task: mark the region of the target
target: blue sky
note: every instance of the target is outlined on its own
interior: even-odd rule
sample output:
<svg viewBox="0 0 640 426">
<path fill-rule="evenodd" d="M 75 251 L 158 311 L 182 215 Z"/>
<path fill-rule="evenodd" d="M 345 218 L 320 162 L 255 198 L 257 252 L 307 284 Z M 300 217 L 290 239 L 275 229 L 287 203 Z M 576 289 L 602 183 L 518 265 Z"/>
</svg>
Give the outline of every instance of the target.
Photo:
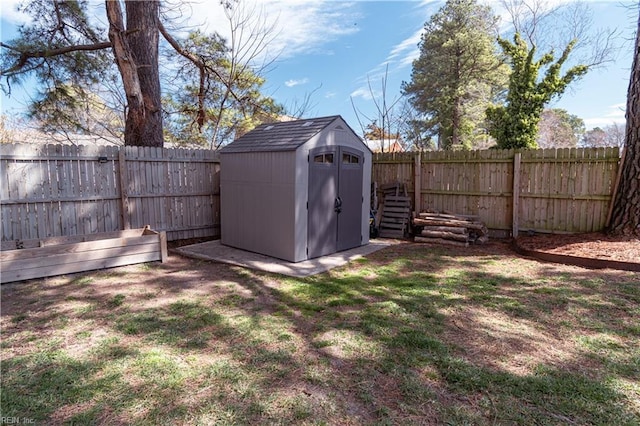
<svg viewBox="0 0 640 426">
<path fill-rule="evenodd" d="M 310 106 L 306 112 L 305 117 L 341 114 L 358 133 L 360 129 L 352 103 L 358 108 L 362 120 L 376 115 L 368 86 L 369 81 L 379 100 L 382 78 L 388 66 L 387 89 L 387 102 L 399 97 L 402 81 L 409 81 L 411 73 L 411 61 L 417 57 L 419 37 L 424 24 L 444 3 L 440 1 L 353 1 L 349 2 L 310 0 L 249 0 L 246 6 L 263 17 L 263 21 L 275 28 L 267 58 L 274 61 L 265 70 L 265 92 L 290 109 L 304 102 L 305 97 L 310 96 Z M 558 100 L 553 102 L 550 107 L 562 108 L 584 119 L 588 129 L 624 121 L 624 110 L 633 50 L 632 38 L 638 11 L 624 6 L 624 1 L 610 0 L 606 1 L 587 1 L 595 16 L 594 27 L 618 28 L 626 41 L 616 57 L 616 61 L 605 68 L 594 70 L 577 82 Z M 202 0 L 187 4 L 183 19 L 190 25 L 227 34 L 228 23 L 220 9 L 218 0 Z M 15 28 L 24 18 L 14 13 L 12 7 L 18 0 L 3 0 L 0 9 L 3 42 L 14 35 Z M 11 99 L 2 94 L 2 111 L 12 115 L 20 112 L 31 91 L 28 87 L 14 87 Z M 97 20 L 104 21 L 104 5 L 102 1 L 90 1 Z M 497 14 L 502 14 L 497 1 L 489 1 Z"/>
</svg>

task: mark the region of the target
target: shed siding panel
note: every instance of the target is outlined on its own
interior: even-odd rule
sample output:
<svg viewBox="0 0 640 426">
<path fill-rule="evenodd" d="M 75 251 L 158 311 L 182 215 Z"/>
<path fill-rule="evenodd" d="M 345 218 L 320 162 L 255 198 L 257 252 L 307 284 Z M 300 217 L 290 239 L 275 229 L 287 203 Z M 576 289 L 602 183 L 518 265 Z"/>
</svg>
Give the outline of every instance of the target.
<svg viewBox="0 0 640 426">
<path fill-rule="evenodd" d="M 265 254 L 294 262 L 295 182 L 295 157 L 293 152 L 259 152 L 257 153 L 234 153 L 222 154 L 221 180 L 222 212 L 222 243 L 246 250 Z"/>
</svg>

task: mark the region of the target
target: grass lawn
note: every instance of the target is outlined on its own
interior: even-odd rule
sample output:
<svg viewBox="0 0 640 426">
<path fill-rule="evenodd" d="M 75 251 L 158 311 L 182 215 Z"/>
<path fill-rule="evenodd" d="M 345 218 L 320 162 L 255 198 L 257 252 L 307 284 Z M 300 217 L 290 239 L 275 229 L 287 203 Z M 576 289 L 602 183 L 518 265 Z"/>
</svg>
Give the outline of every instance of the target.
<svg viewBox="0 0 640 426">
<path fill-rule="evenodd" d="M 640 274 L 610 270 L 597 271 L 533 261 L 515 255 L 501 242 L 480 247 L 450 248 L 411 244 L 393 246 L 331 272 L 310 278 L 296 279 L 172 256 L 167 264 L 148 264 L 2 286 L 1 416 L 32 420 L 37 424 L 179 424 L 354 424 L 482 424 L 640 425 Z"/>
</svg>

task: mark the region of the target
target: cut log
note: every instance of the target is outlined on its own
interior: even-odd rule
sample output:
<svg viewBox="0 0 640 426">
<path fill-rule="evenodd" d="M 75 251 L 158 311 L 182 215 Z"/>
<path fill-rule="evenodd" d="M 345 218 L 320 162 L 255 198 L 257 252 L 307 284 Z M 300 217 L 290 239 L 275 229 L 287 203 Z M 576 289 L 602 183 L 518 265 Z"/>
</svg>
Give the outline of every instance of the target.
<svg viewBox="0 0 640 426">
<path fill-rule="evenodd" d="M 428 238 L 440 241 L 443 240 L 457 242 L 482 244 L 488 240 L 488 230 L 485 224 L 477 220 L 478 216 L 472 215 L 463 215 L 446 212 L 447 213 L 420 212 L 418 216 L 413 218 L 413 226 L 421 231 L 417 238 Z"/>
<path fill-rule="evenodd" d="M 421 227 L 423 230 L 434 231 L 444 232 L 448 232 L 460 234 L 467 234 L 468 232 L 466 228 L 462 227 L 440 226 L 427 226 L 429 225 Z"/>
<path fill-rule="evenodd" d="M 419 234 L 424 237 L 439 238 L 458 241 L 468 241 L 470 235 L 464 234 L 445 232 L 424 230 Z"/>
<path fill-rule="evenodd" d="M 433 238 L 416 236 L 414 239 L 415 242 L 424 243 L 428 243 L 446 245 L 450 245 L 466 247 L 468 246 L 468 242 L 464 242 L 448 240 L 439 238 Z"/>
<path fill-rule="evenodd" d="M 440 226 L 461 227 L 465 227 L 471 229 L 479 229 L 486 228 L 484 224 L 480 222 L 473 222 L 461 220 L 442 218 L 444 219 L 432 218 L 426 218 L 420 217 L 414 219 L 414 226 Z"/>
<path fill-rule="evenodd" d="M 475 239 L 474 243 L 477 244 L 483 244 L 487 242 L 489 238 L 488 234 L 485 234 Z"/>
<path fill-rule="evenodd" d="M 447 213 L 439 213 L 425 212 L 421 212 L 423 213 L 419 213 L 419 217 L 430 218 L 450 219 L 463 220 L 474 220 L 472 217 L 463 215 L 459 215 Z"/>
</svg>

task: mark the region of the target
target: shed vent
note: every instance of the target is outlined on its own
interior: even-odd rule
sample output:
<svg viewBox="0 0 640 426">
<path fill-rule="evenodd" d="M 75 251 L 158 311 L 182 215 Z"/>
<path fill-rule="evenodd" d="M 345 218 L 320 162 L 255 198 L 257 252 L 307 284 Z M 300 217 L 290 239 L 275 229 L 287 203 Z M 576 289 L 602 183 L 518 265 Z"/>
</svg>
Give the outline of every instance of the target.
<svg viewBox="0 0 640 426">
<path fill-rule="evenodd" d="M 309 121 L 304 123 L 303 122 L 302 127 L 307 127 L 313 124 L 313 121 Z"/>
<path fill-rule="evenodd" d="M 264 130 L 265 130 L 265 131 L 273 129 L 275 127 L 272 125 L 267 126 Z"/>
</svg>

